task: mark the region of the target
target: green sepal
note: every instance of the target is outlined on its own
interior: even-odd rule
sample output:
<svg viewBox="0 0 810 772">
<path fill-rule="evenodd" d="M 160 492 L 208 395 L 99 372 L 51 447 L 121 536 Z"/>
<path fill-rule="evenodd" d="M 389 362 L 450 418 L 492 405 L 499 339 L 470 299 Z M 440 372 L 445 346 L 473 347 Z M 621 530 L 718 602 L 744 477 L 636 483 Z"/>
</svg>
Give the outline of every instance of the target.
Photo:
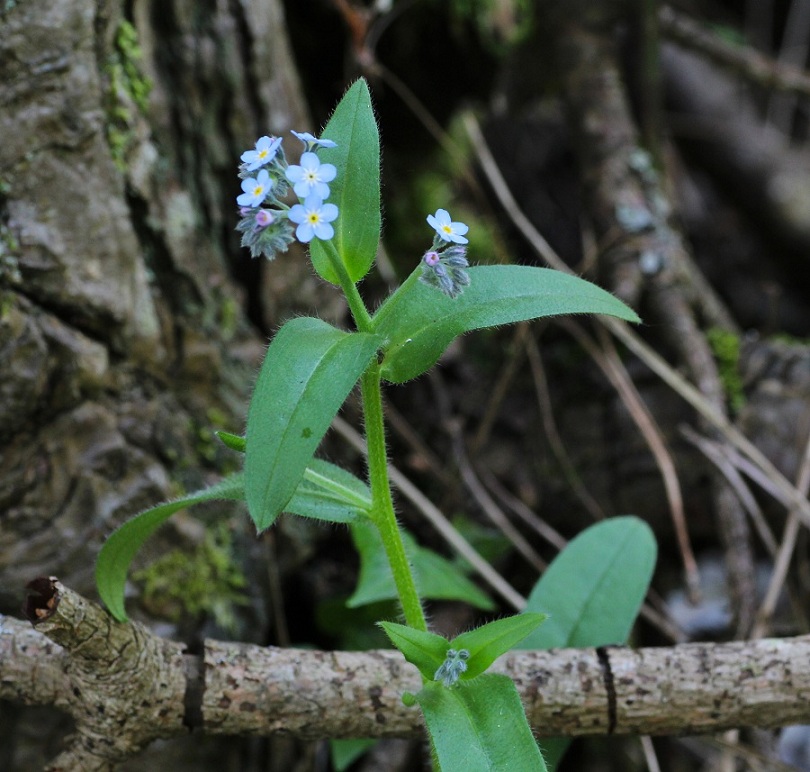
<svg viewBox="0 0 810 772">
<path fill-rule="evenodd" d="M 241 453 L 245 453 L 246 442 L 244 437 L 220 430 L 214 432 L 217 437 L 230 449 Z"/>
<path fill-rule="evenodd" d="M 437 670 L 445 660 L 447 651 L 450 646 L 449 642 L 444 637 L 430 632 L 422 631 L 394 622 L 382 621 L 378 623 L 384 630 L 396 648 L 402 653 L 406 660 L 415 666 L 426 680 L 432 681 Z"/>
<path fill-rule="evenodd" d="M 241 472 L 231 476 L 208 488 L 156 506 L 139 513 L 123 524 L 111 534 L 102 546 L 97 559 L 95 573 L 97 589 L 101 598 L 114 618 L 122 622 L 127 621 L 124 593 L 129 566 L 137 553 L 148 538 L 173 514 L 192 505 L 213 500 L 244 500 L 244 480 Z"/>
<path fill-rule="evenodd" d="M 469 652 L 466 670 L 460 678 L 471 679 L 486 671 L 495 660 L 513 648 L 543 623 L 547 616 L 541 613 L 523 613 L 518 615 L 496 620 L 470 631 L 461 634 L 449 642 L 449 647 L 456 650 L 465 649 Z"/>
<path fill-rule="evenodd" d="M 249 512 L 259 532 L 269 527 L 288 504 L 331 421 L 374 356 L 381 340 L 373 334 L 343 332 L 317 318 L 301 317 L 287 322 L 279 331 L 268 348 L 251 400 L 247 421 L 245 467 L 245 491 Z"/>
<path fill-rule="evenodd" d="M 380 153 L 379 134 L 366 81 L 361 78 L 350 87 L 338 105 L 320 137 L 337 142 L 337 148 L 319 148 L 318 155 L 322 162 L 334 164 L 337 170 L 336 178 L 330 184 L 329 202 L 338 206 L 339 216 L 333 224 L 335 232 L 332 242 L 352 281 L 356 282 L 363 278 L 373 263 L 378 248 L 381 223 L 380 198 Z M 314 268 L 321 277 L 334 284 L 340 284 L 339 279 L 327 255 L 327 247 L 315 238 L 310 245 L 310 254 Z"/>
<path fill-rule="evenodd" d="M 527 266 L 499 265 L 471 267 L 468 271 L 471 283 L 461 295 L 453 299 L 419 281 L 416 272 L 382 305 L 373 318 L 374 330 L 384 337 L 385 356 L 382 363 L 382 377 L 390 382 L 399 383 L 415 378 L 431 368 L 453 339 L 469 331 L 538 318 L 581 313 L 605 314 L 633 322 L 639 322 L 638 316 L 622 302 L 606 291 L 582 279 L 554 270 Z"/>
<path fill-rule="evenodd" d="M 546 767 L 527 720 L 515 684 L 505 675 L 487 673 L 473 680 L 463 680 L 449 688 L 436 681 L 427 682 L 415 697 L 422 710 L 428 728 L 433 749 L 441 769 L 474 772 L 545 772 Z"/>
</svg>

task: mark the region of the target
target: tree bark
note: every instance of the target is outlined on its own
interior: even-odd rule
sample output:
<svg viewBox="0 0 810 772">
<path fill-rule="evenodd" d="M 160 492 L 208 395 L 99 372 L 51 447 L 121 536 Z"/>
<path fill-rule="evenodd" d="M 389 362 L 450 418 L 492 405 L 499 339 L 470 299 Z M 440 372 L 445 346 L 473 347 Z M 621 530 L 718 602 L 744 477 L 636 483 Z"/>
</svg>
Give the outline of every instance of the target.
<svg viewBox="0 0 810 772">
<path fill-rule="evenodd" d="M 20 589 L 32 574 L 58 572 L 84 593 L 93 592 L 92 566 L 103 538 L 126 517 L 181 490 L 198 487 L 219 470 L 224 457 L 211 436 L 200 434 L 213 426 L 239 432 L 262 343 L 246 316 L 247 294 L 232 276 L 262 269 L 239 250 L 231 209 L 238 186 L 236 167 L 240 153 L 261 135 L 308 127 L 305 107 L 286 37 L 281 2 L 137 2 L 127 20 L 122 0 L 8 3 L 0 18 L 0 302 L 0 609 L 18 608 Z M 255 313 L 283 314 L 317 298 L 316 283 L 302 260 L 286 261 L 283 299 Z M 254 273 L 252 304 L 261 303 L 261 274 Z"/>
</svg>

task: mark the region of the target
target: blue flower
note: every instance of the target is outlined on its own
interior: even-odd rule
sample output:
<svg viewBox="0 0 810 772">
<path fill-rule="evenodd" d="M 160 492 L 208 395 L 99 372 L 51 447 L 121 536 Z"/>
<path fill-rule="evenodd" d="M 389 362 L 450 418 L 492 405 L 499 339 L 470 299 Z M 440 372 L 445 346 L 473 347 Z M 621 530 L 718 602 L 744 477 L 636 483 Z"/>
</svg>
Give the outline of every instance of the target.
<svg viewBox="0 0 810 772">
<path fill-rule="evenodd" d="M 304 204 L 295 204 L 289 211 L 289 220 L 297 224 L 296 237 L 303 243 L 309 243 L 314 236 L 325 241 L 334 237 L 334 228 L 330 223 L 338 217 L 338 207 L 330 203 L 324 204 L 322 198 L 313 194 L 306 197 Z"/>
<path fill-rule="evenodd" d="M 297 196 L 302 199 L 314 194 L 323 200 L 329 197 L 330 191 L 328 184 L 336 177 L 336 167 L 330 163 L 323 164 L 314 152 L 306 152 L 301 155 L 300 165 L 291 165 L 286 169 L 285 174 L 288 180 L 293 184 L 293 188 Z"/>
<path fill-rule="evenodd" d="M 440 239 L 457 244 L 467 244 L 469 240 L 464 237 L 468 230 L 468 226 L 460 222 L 452 222 L 449 213 L 443 209 L 437 209 L 435 215 L 427 215 L 427 221 L 435 230 Z"/>
<path fill-rule="evenodd" d="M 248 171 L 253 171 L 263 166 L 273 160 L 282 141 L 280 137 L 274 138 L 263 136 L 256 142 L 255 149 L 247 151 L 241 155 L 241 161 L 245 164 Z"/>
<path fill-rule="evenodd" d="M 240 206 L 255 207 L 260 206 L 273 187 L 273 182 L 266 170 L 262 169 L 258 174 L 256 178 L 247 178 L 242 181 L 241 186 L 244 192 L 237 197 L 237 202 Z"/>
<path fill-rule="evenodd" d="M 335 148 L 337 145 L 334 141 L 326 139 L 320 139 L 308 132 L 301 133 L 291 130 L 291 133 L 299 139 L 304 145 L 305 151 L 309 152 L 316 146 L 328 148 Z"/>
</svg>

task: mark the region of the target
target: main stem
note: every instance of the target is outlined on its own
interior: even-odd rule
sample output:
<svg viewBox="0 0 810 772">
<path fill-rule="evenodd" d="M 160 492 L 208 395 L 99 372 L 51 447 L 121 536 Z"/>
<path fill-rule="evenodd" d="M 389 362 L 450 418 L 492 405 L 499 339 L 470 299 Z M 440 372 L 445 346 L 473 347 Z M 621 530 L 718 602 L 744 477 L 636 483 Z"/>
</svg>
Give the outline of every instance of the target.
<svg viewBox="0 0 810 772">
<path fill-rule="evenodd" d="M 351 279 L 345 266 L 332 240 L 322 242 L 327 253 L 331 264 L 337 275 L 348 304 L 351 313 L 358 330 L 362 332 L 369 332 L 372 328 L 371 317 L 355 284 Z"/>
<path fill-rule="evenodd" d="M 427 631 L 427 625 L 394 511 L 388 474 L 381 393 L 380 368 L 375 362 L 366 370 L 361 380 L 361 391 L 363 400 L 368 460 L 369 479 L 372 495 L 372 517 L 380 532 L 389 562 L 407 625 L 418 630 Z"/>
<path fill-rule="evenodd" d="M 372 518 L 380 533 L 403 610 L 406 623 L 413 628 L 427 632 L 427 625 L 394 510 L 388 473 L 381 391 L 380 368 L 376 361 L 367 368 L 361 379 L 361 389 L 364 413 L 368 460 L 369 480 L 372 496 Z M 339 279 L 357 328 L 362 332 L 373 332 L 371 317 L 334 244 L 329 240 L 324 243 L 331 263 Z"/>
</svg>

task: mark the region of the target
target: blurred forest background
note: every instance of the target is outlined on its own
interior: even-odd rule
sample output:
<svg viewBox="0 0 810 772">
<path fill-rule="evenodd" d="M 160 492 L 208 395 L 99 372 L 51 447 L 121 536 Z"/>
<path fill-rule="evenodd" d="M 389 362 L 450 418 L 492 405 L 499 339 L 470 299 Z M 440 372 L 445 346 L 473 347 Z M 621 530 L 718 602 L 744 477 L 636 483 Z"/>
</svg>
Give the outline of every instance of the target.
<svg viewBox="0 0 810 772">
<path fill-rule="evenodd" d="M 431 375 L 386 391 L 392 461 L 524 597 L 565 541 L 603 517 L 636 513 L 654 528 L 661 552 L 652 590 L 633 637 L 634 646 L 809 633 L 810 543 L 790 505 L 785 478 L 805 493 L 810 479 L 810 155 L 809 1 L 805 0 L 382 0 L 2 0 L 0 10 L 0 613 L 17 615 L 27 581 L 46 574 L 93 598 L 93 562 L 106 535 L 130 515 L 167 497 L 211 483 L 239 462 L 212 431 L 241 432 L 252 381 L 268 338 L 286 318 L 311 312 L 345 326 L 347 311 L 295 247 L 271 263 L 250 258 L 235 233 L 238 156 L 264 134 L 283 135 L 289 155 L 299 152 L 289 130 L 319 132 L 348 84 L 362 74 L 370 83 L 382 137 L 384 229 L 378 268 L 361 285 L 364 296 L 375 306 L 417 263 L 432 237 L 424 217 L 442 206 L 470 226 L 470 261 L 565 266 L 619 295 L 645 319 L 631 342 L 615 340 L 597 320 L 569 319 L 477 333 L 454 344 Z M 348 610 L 359 564 L 348 532 L 289 518 L 257 540 L 243 510 L 219 505 L 174 518 L 149 545 L 131 582 L 130 608 L 163 635 L 193 644 L 205 637 L 334 648 L 385 647 L 372 622 L 396 613 L 385 603 Z M 795 730 L 693 738 L 581 740 L 574 743 L 562 770 L 680 770 L 810 769 L 807 735 Z M 223 741 L 196 737 L 155 746 L 124 769 L 331 770 L 328 745 L 283 739 Z M 33 771 L 52 755 L 67 725 L 56 711 L 0 703 L 0 769 Z M 452 602 L 429 605 L 436 629 L 453 632 L 515 609 L 473 571 L 471 575 L 494 601 L 488 613 Z M 349 400 L 321 455 L 362 473 L 357 405 Z M 353 763 L 355 771 L 419 769 L 425 754 L 422 745 L 388 740 Z M 400 519 L 422 543 L 454 556 L 418 503 L 399 496 Z M 785 477 L 779 479 L 742 454 L 736 431 L 755 444 Z M 688 380 L 727 425 L 711 424 L 685 395 Z"/>
</svg>

